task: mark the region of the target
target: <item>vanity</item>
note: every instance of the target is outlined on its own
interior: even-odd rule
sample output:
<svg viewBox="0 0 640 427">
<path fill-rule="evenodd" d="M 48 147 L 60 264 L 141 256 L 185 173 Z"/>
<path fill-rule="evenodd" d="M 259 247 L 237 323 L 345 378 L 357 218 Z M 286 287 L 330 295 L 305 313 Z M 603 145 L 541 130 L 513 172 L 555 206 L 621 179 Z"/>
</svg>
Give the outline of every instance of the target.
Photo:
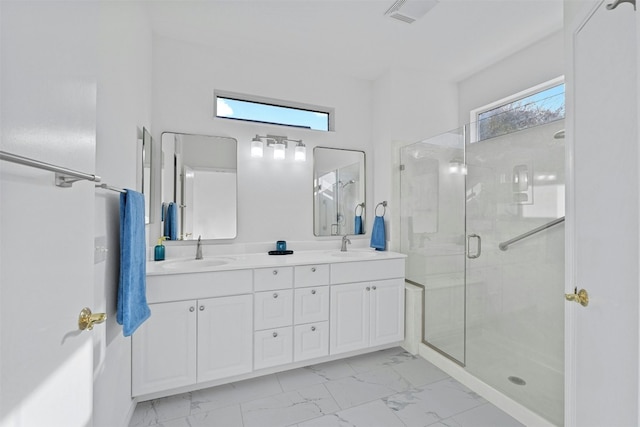
<svg viewBox="0 0 640 427">
<path fill-rule="evenodd" d="M 152 315 L 132 336 L 132 394 L 141 401 L 342 358 L 399 345 L 404 338 L 404 289 L 405 255 L 392 252 L 377 252 L 366 248 L 347 251 L 302 251 L 286 256 L 270 256 L 266 254 L 251 254 L 211 257 L 201 260 L 181 259 L 147 264 L 147 298 Z"/>
</svg>

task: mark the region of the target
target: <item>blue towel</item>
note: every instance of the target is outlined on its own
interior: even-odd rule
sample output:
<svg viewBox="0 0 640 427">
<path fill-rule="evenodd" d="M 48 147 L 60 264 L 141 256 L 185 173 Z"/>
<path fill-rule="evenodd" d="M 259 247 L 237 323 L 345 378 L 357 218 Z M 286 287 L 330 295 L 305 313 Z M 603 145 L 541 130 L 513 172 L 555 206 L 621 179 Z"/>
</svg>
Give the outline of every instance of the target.
<svg viewBox="0 0 640 427">
<path fill-rule="evenodd" d="M 151 314 L 146 299 L 146 267 L 145 218 L 145 208 L 144 197 L 141 193 L 128 189 L 125 193 L 121 193 L 120 198 L 120 275 L 117 306 L 117 322 L 123 326 L 123 336 L 130 336 Z"/>
<path fill-rule="evenodd" d="M 358 235 L 360 234 L 364 234 L 363 231 L 362 216 L 356 215 L 355 218 L 354 234 Z"/>
<path fill-rule="evenodd" d="M 385 250 L 386 242 L 386 237 L 384 220 L 384 216 L 376 216 L 374 220 L 371 237 L 370 247 L 377 249 L 375 250 L 383 251 Z"/>
<path fill-rule="evenodd" d="M 173 202 L 170 202 L 167 207 L 167 208 L 164 220 L 164 236 L 169 240 L 177 240 L 177 204 Z"/>
</svg>

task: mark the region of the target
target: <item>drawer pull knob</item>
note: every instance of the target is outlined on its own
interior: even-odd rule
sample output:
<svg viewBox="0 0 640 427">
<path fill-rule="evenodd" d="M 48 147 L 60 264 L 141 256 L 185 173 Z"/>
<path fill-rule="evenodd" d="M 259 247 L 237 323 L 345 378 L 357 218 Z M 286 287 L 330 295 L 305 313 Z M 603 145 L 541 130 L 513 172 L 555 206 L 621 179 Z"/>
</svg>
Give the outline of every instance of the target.
<svg viewBox="0 0 640 427">
<path fill-rule="evenodd" d="M 278 273 L 278 271 L 277 270 L 273 270 L 272 274 L 273 272 L 273 275 L 277 275 Z"/>
<path fill-rule="evenodd" d="M 315 331 L 316 329 L 315 325 L 314 327 L 313 325 L 311 328 L 311 331 Z"/>
<path fill-rule="evenodd" d="M 370 287 L 366 287 L 366 291 L 370 291 Z"/>
<path fill-rule="evenodd" d="M 278 298 L 278 293 L 274 293 L 273 296 L 273 298 Z"/>
<path fill-rule="evenodd" d="M 190 312 L 194 312 L 195 311 L 195 307 L 191 306 L 189 309 Z"/>
<path fill-rule="evenodd" d="M 273 332 L 273 334 L 272 334 L 275 339 L 278 335 L 278 333 L 277 332 Z"/>
<path fill-rule="evenodd" d="M 376 286 L 373 286 L 372 289 L 375 290 L 377 289 Z"/>
<path fill-rule="evenodd" d="M 315 266 L 314 268 L 313 266 L 311 269 L 311 272 L 315 272 L 316 270 Z"/>
<path fill-rule="evenodd" d="M 314 288 L 312 291 L 311 289 L 311 294 L 315 294 L 314 295 L 316 294 L 316 290 Z"/>
<path fill-rule="evenodd" d="M 204 311 L 205 307 L 204 306 L 200 306 L 199 309 L 200 311 Z"/>
</svg>

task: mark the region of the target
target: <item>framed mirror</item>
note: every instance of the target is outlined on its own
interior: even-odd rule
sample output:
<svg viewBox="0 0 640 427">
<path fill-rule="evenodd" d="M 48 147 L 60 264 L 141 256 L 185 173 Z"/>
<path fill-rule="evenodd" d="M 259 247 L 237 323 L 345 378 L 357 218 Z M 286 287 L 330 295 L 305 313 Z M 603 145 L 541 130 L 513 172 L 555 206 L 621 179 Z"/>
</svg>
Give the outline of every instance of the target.
<svg viewBox="0 0 640 427">
<path fill-rule="evenodd" d="M 314 236 L 332 236 L 365 234 L 366 226 L 366 184 L 365 153 L 361 151 L 320 147 L 315 147 L 313 152 L 314 158 L 313 188 L 314 192 Z"/>
<path fill-rule="evenodd" d="M 237 234 L 237 139 L 226 137 L 165 132 L 162 136 L 162 165 L 161 178 L 162 210 L 162 235 L 167 236 L 167 240 L 179 240 L 206 239 L 234 239 Z"/>
</svg>

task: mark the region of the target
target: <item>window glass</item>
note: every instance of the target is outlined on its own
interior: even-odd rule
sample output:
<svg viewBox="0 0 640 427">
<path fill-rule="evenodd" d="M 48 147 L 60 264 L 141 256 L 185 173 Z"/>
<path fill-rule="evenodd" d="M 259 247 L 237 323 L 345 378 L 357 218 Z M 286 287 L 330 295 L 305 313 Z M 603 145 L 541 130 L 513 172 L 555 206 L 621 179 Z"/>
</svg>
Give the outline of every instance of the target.
<svg viewBox="0 0 640 427">
<path fill-rule="evenodd" d="M 478 113 L 477 118 L 477 135 L 476 142 L 535 126 L 563 119 L 565 115 L 565 87 L 563 83 L 527 96 Z"/>
<path fill-rule="evenodd" d="M 216 96 L 216 116 L 223 118 L 296 127 L 325 131 L 329 131 L 329 123 L 330 113 L 323 111 L 317 111 L 310 109 L 297 108 L 281 105 L 238 99 L 232 97 Z"/>
</svg>

